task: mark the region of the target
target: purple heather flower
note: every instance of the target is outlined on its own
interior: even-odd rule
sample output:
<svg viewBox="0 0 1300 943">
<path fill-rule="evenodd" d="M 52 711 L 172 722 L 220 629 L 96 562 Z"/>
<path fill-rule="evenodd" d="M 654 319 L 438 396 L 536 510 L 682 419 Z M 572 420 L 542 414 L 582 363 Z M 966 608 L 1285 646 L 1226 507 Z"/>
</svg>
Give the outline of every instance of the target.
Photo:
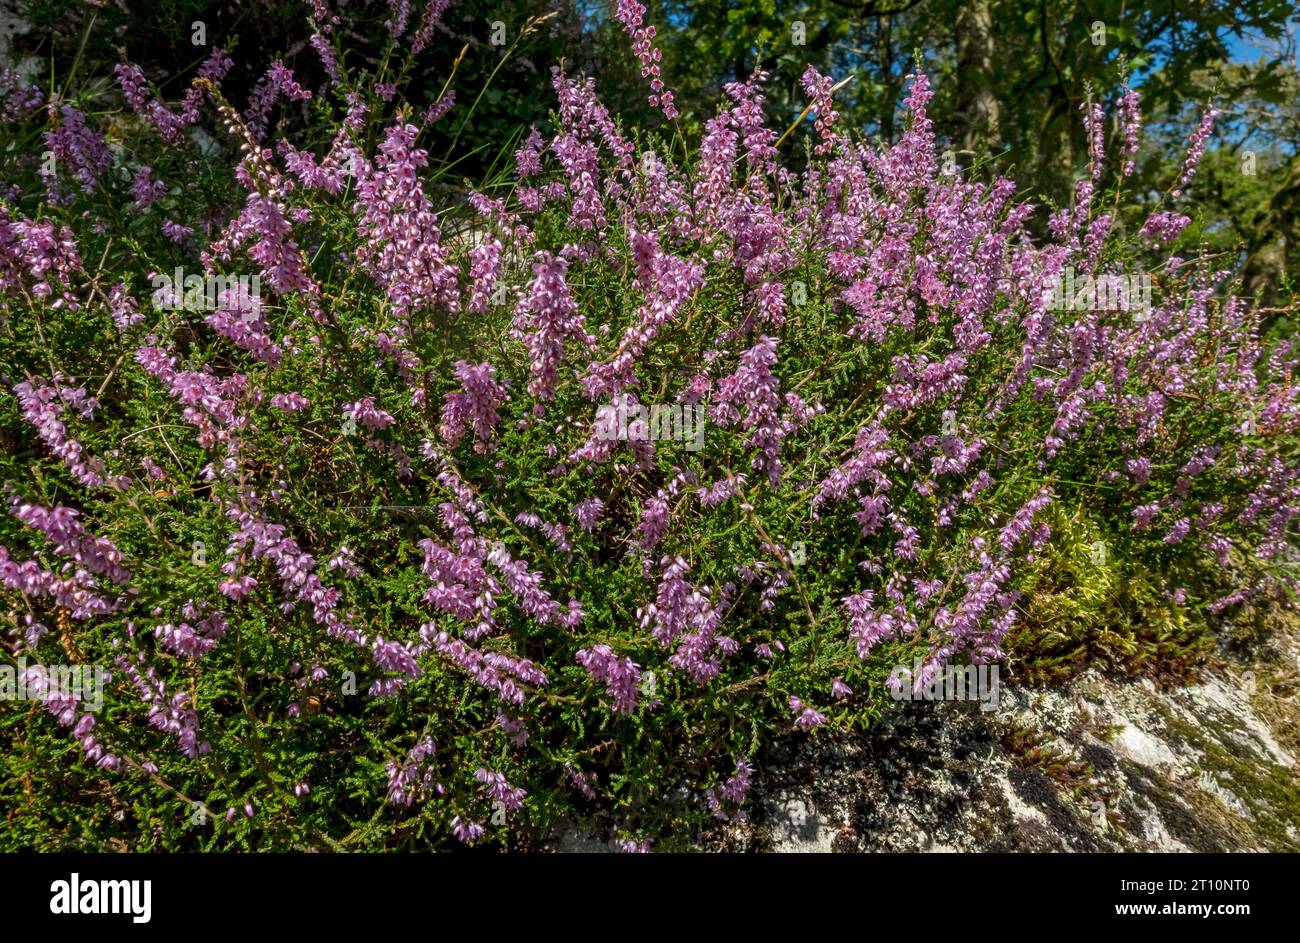
<svg viewBox="0 0 1300 943">
<path fill-rule="evenodd" d="M 133 208 L 137 210 L 144 209 L 162 199 L 167 193 L 166 185 L 160 180 L 153 180 L 151 167 L 142 166 L 134 175 L 130 189 L 134 201 Z"/>
<path fill-rule="evenodd" d="M 629 715 L 635 711 L 641 674 L 640 668 L 629 658 L 618 658 L 608 645 L 598 644 L 588 649 L 580 650 L 575 658 L 597 682 L 603 682 L 617 712 Z"/>
<path fill-rule="evenodd" d="M 493 431 L 500 420 L 498 410 L 505 402 L 505 389 L 494 380 L 494 367 L 488 363 L 472 365 L 462 360 L 455 363 L 454 371 L 462 386 L 462 392 L 446 394 L 441 431 L 443 437 L 453 449 L 459 444 L 468 428 L 474 431 L 474 450 L 481 453 L 490 449 Z"/>
<path fill-rule="evenodd" d="M 795 725 L 802 729 L 809 729 L 826 724 L 827 717 L 811 707 L 805 705 L 800 698 L 791 695 L 788 700 L 790 708 L 796 718 Z"/>
<path fill-rule="evenodd" d="M 589 533 L 593 531 L 597 522 L 604 512 L 605 504 L 603 500 L 597 497 L 592 497 L 579 502 L 573 506 L 571 510 L 581 529 Z"/>
<path fill-rule="evenodd" d="M 661 51 L 652 45 L 656 30 L 654 26 L 642 26 L 647 7 L 635 0 L 618 0 L 615 15 L 633 41 L 633 48 L 642 65 L 642 77 L 650 79 L 651 93 L 649 97 L 649 106 L 661 108 L 665 117 L 671 120 L 677 116 L 673 93 L 666 89 L 660 75 Z"/>
<path fill-rule="evenodd" d="M 1197 127 L 1190 136 L 1188 151 L 1178 180 L 1172 192 L 1173 197 L 1181 196 L 1183 190 L 1194 177 L 1204 151 L 1205 145 L 1212 131 L 1219 112 L 1216 107 L 1210 106 L 1204 113 Z"/>
</svg>

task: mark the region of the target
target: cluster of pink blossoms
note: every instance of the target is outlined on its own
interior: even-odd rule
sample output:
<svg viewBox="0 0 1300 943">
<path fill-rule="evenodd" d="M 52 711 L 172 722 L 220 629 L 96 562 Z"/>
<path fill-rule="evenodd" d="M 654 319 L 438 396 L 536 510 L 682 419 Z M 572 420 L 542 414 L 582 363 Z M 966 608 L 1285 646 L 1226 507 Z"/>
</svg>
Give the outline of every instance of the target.
<svg viewBox="0 0 1300 943">
<path fill-rule="evenodd" d="M 648 100 L 651 106 L 661 108 L 665 117 L 671 120 L 678 115 L 672 91 L 666 88 L 660 74 L 661 51 L 652 44 L 657 28 L 643 25 L 646 7 L 635 0 L 618 0 L 616 11 L 617 18 L 633 41 L 633 50 L 642 63 L 642 77 L 650 79 L 651 93 Z"/>
<path fill-rule="evenodd" d="M 505 389 L 494 380 L 495 368 L 489 363 L 471 365 L 462 360 L 455 363 L 455 373 L 462 385 L 462 392 L 448 394 L 445 401 L 441 433 L 450 447 L 455 448 L 460 442 L 466 431 L 472 429 L 476 440 L 474 444 L 475 451 L 485 451 L 490 447 L 493 431 L 500 420 L 498 410 L 505 402 Z"/>
<path fill-rule="evenodd" d="M 428 164 L 428 153 L 414 145 L 418 130 L 413 124 L 398 124 L 388 128 L 373 170 L 359 185 L 356 206 L 359 232 L 367 239 L 363 256 L 381 282 L 398 316 L 426 309 L 460 310 L 459 273 L 448 261 L 438 221 L 419 180 L 418 171 Z"/>
<path fill-rule="evenodd" d="M 102 460 L 86 456 L 78 439 L 68 436 L 66 426 L 61 417 L 70 409 L 76 412 L 84 419 L 91 419 L 98 404 L 94 398 L 88 396 L 84 387 L 73 387 L 63 384 L 57 376 L 53 384 L 21 382 L 14 386 L 13 391 L 19 402 L 24 418 L 35 427 L 39 436 L 52 453 L 61 459 L 79 484 L 89 488 L 107 487 L 112 483 Z M 125 483 L 122 479 L 116 479 L 118 485 Z"/>
<path fill-rule="evenodd" d="M 55 309 L 66 307 L 75 311 L 79 306 L 76 298 L 67 287 L 82 268 L 77 243 L 70 228 L 56 226 L 48 221 L 32 221 L 12 218 L 6 206 L 0 203 L 0 290 L 10 295 L 28 290 L 36 299 L 45 300 Z"/>
<path fill-rule="evenodd" d="M 594 680 L 604 683 L 614 710 L 625 715 L 631 715 L 636 708 L 641 677 L 640 668 L 630 658 L 617 656 L 608 645 L 599 644 L 577 652 L 576 659 Z"/>
</svg>

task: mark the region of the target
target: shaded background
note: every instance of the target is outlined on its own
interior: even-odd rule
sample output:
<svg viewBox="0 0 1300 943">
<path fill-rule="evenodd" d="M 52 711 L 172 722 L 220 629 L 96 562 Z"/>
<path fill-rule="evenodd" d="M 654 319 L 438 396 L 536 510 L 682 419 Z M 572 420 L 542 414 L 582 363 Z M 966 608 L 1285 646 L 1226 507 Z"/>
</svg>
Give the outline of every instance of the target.
<svg viewBox="0 0 1300 943">
<path fill-rule="evenodd" d="M 658 27 L 665 79 L 676 92 L 688 140 L 715 113 L 723 85 L 761 68 L 769 71 L 768 110 L 775 124 L 795 120 L 805 103 L 797 81 L 809 62 L 838 80 L 851 74 L 854 80 L 838 94 L 843 123 L 871 139 L 894 140 L 907 74 L 918 56 L 938 91 L 931 112 L 937 129 L 967 173 L 1012 175 L 1026 198 L 1052 205 L 1066 201 L 1087 160 L 1078 107 L 1092 95 L 1112 104 L 1126 78 L 1142 96 L 1148 130 L 1128 204 L 1152 203 L 1178 173 L 1187 136 L 1211 99 L 1223 112 L 1190 194 L 1195 217 L 1188 237 L 1207 253 L 1235 257 L 1246 291 L 1268 307 L 1290 300 L 1300 267 L 1300 87 L 1297 77 L 1297 7 L 1286 0 L 1126 3 L 1065 0 L 808 0 L 737 0 L 709 3 L 647 1 L 647 21 Z M 456 153 L 456 173 L 473 180 L 488 171 L 532 122 L 545 126 L 553 100 L 548 75 L 553 64 L 596 75 L 602 99 L 627 126 L 659 127 L 663 118 L 649 106 L 629 40 L 613 17 L 613 4 L 578 0 L 452 0 L 430 48 L 418 57 L 405 93 L 417 108 L 434 100 L 463 49 L 453 80 L 458 106 L 428 132 L 431 153 Z M 206 23 L 209 42 L 227 46 L 237 63 L 226 89 L 240 103 L 272 59 L 280 57 L 313 89 L 327 81 L 308 40 L 312 6 L 296 2 L 221 3 L 198 0 L 107 0 L 101 4 L 64 0 L 4 0 L 5 20 L 17 14 L 28 28 L 12 38 L 10 56 L 44 73 L 106 76 L 123 56 L 140 64 L 165 94 L 177 94 L 207 51 L 189 41 L 193 21 Z M 387 56 L 386 2 L 326 3 L 343 12 L 346 64 L 375 66 Z M 494 21 L 506 23 L 508 46 L 493 46 L 488 37 Z M 425 4 L 412 0 L 410 37 Z M 520 36 L 530 18 L 551 16 Z"/>
</svg>

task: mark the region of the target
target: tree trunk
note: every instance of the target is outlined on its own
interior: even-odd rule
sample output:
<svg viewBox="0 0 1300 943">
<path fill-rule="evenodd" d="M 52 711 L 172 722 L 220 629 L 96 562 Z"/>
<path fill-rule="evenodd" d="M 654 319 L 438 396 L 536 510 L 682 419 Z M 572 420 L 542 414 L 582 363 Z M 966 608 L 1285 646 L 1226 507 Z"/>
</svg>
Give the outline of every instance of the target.
<svg viewBox="0 0 1300 943">
<path fill-rule="evenodd" d="M 996 149 L 999 138 L 999 106 L 992 89 L 993 55 L 994 51 L 993 22 L 990 0 L 973 0 L 959 6 L 956 20 L 957 116 L 961 124 L 961 145 L 963 150 L 981 154 Z"/>
<path fill-rule="evenodd" d="M 1277 301 L 1280 277 L 1287 267 L 1289 251 L 1300 237 L 1297 224 L 1300 219 L 1300 156 L 1292 159 L 1285 180 L 1267 203 L 1265 209 L 1255 217 L 1254 236 L 1247 244 L 1247 257 L 1243 270 L 1243 293 L 1252 297 L 1262 306 L 1270 305 Z M 1262 327 L 1268 328 L 1275 316 L 1263 318 Z"/>
</svg>

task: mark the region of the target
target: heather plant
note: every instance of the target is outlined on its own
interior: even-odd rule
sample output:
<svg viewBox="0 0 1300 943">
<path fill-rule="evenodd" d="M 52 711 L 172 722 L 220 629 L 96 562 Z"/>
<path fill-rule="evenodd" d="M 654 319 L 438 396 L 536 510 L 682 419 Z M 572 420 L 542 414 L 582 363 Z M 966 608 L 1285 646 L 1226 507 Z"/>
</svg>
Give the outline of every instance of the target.
<svg viewBox="0 0 1300 943">
<path fill-rule="evenodd" d="M 221 90 L 232 59 L 214 48 L 182 90 L 166 98 L 128 61 L 103 83 L 41 88 L 7 78 L 0 239 L 0 403 L 6 512 L 0 535 L 5 650 L 37 690 L 56 664 L 98 665 L 110 673 L 98 712 L 63 692 L 4 706 L 6 845 L 47 847 L 379 849 L 530 844 L 567 819 L 603 816 L 626 851 L 677 847 L 708 820 L 742 815 L 762 745 L 785 733 L 869 723 L 895 702 L 888 680 L 919 690 L 949 665 L 1009 662 L 1053 676 L 1098 656 L 1133 669 L 1194 666 L 1216 621 L 1255 597 L 1293 594 L 1300 470 L 1294 351 L 1265 345 L 1229 274 L 1178 240 L 1189 219 L 1180 201 L 1215 120 L 1209 110 L 1164 201 L 1141 220 L 1115 215 L 1141 125 L 1134 93 L 1083 110 L 1092 166 L 1037 240 L 1011 180 L 980 180 L 945 153 L 928 120 L 929 80 L 912 74 L 899 140 L 873 148 L 836 123 L 834 78 L 807 71 L 808 120 L 782 132 L 765 117 L 763 72 L 733 84 L 697 142 L 683 136 L 643 6 L 617 5 L 661 123 L 625 128 L 601 105 L 595 78 L 551 70 L 552 120 L 523 132 L 505 167 L 446 203 L 448 165 L 420 145 L 427 126 L 455 109 L 409 107 L 402 89 L 354 63 L 323 4 L 311 40 L 331 78 L 313 88 L 276 60 L 245 102 Z M 1065 275 L 1146 279 L 1151 292 L 1061 297 Z M 285 107 L 310 109 L 305 131 L 276 120 Z M 391 26 L 394 55 L 419 39 Z"/>
</svg>

